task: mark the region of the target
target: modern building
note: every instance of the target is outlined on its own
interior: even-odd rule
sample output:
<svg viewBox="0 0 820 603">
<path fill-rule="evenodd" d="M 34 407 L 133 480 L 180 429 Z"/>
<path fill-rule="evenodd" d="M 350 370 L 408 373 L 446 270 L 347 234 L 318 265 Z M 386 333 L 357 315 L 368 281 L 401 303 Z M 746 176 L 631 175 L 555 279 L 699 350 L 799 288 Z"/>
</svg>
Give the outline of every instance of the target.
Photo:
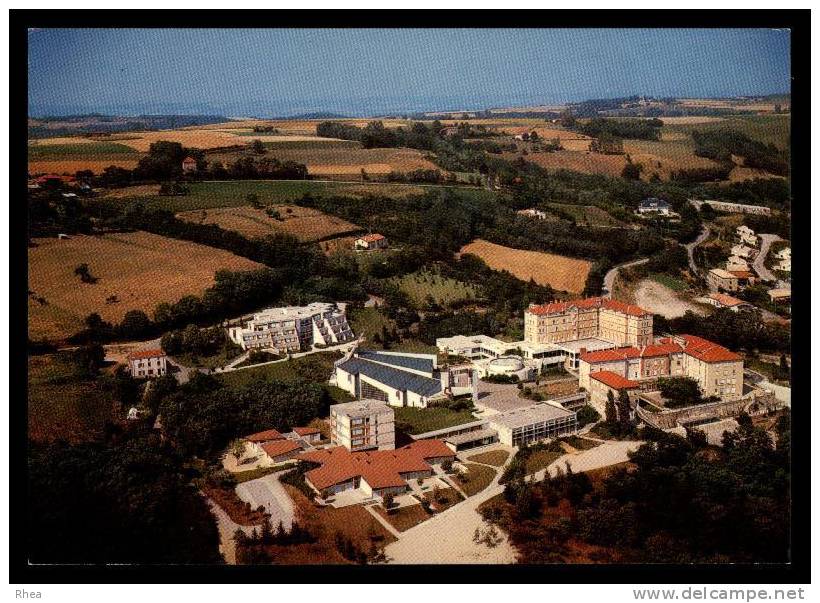
<svg viewBox="0 0 820 603">
<path fill-rule="evenodd" d="M 365 399 L 352 402 L 334 405 L 330 405 L 330 427 L 332 443 L 351 451 L 370 450 L 391 450 L 395 448 L 395 438 L 394 413 L 393 409 L 382 401 Z"/>
<path fill-rule="evenodd" d="M 365 235 L 356 239 L 354 243 L 354 249 L 359 250 L 374 250 L 383 249 L 388 247 L 388 241 L 383 235 L 374 233 L 372 234 Z"/>
<path fill-rule="evenodd" d="M 603 417 L 605 416 L 608 397 L 611 391 L 616 401 L 622 391 L 629 393 L 640 389 L 640 383 L 626 378 L 617 373 L 606 370 L 590 373 L 589 386 L 589 402 L 599 413 Z"/>
<path fill-rule="evenodd" d="M 577 429 L 577 416 L 575 412 L 563 408 L 559 405 L 547 402 L 496 414 L 487 418 L 488 425 L 497 432 L 499 442 L 509 446 L 518 446 L 522 444 L 529 444 L 546 439 L 555 438 L 576 433 Z"/>
<path fill-rule="evenodd" d="M 408 481 L 430 477 L 434 474 L 434 466 L 455 459 L 455 453 L 440 440 L 421 440 L 398 449 L 353 452 L 342 446 L 303 453 L 299 458 L 320 465 L 305 473 L 305 481 L 323 499 L 346 491 L 359 490 L 364 497 L 371 498 L 402 494 L 409 490 Z"/>
<path fill-rule="evenodd" d="M 732 292 L 739 290 L 739 280 L 737 276 L 731 272 L 718 268 L 710 270 L 707 274 L 707 285 L 714 291 L 728 291 Z"/>
<path fill-rule="evenodd" d="M 653 315 L 640 307 L 609 298 L 596 297 L 565 302 L 557 302 L 541 305 L 532 305 L 525 311 L 524 322 L 524 337 L 526 342 L 537 344 L 570 342 L 585 339 L 599 339 L 613 343 L 619 346 L 629 345 L 642 346 L 652 342 Z"/>
<path fill-rule="evenodd" d="M 579 367 L 579 386 L 591 391 L 592 375 L 600 371 L 608 371 L 628 380 L 647 385 L 661 377 L 687 376 L 697 380 L 704 396 L 717 396 L 725 400 L 740 398 L 743 392 L 743 361 L 742 357 L 722 346 L 691 334 L 658 339 L 658 343 L 641 348 L 629 347 L 582 354 Z"/>
<path fill-rule="evenodd" d="M 297 352 L 317 345 L 324 346 L 353 341 L 355 337 L 347 321 L 345 311 L 346 305 L 342 303 L 312 303 L 306 306 L 295 306 L 270 308 L 256 314 L 243 327 L 232 327 L 228 329 L 230 339 L 245 349 L 273 350 L 278 353 L 289 352 Z"/>
<path fill-rule="evenodd" d="M 298 454 L 302 452 L 302 448 L 296 441 L 285 439 L 268 441 L 259 446 L 271 464 L 276 464 L 296 458 Z"/>
<path fill-rule="evenodd" d="M 638 214 L 656 214 L 664 216 L 669 216 L 672 211 L 672 206 L 665 200 L 652 197 L 642 200 L 639 205 L 637 211 Z"/>
<path fill-rule="evenodd" d="M 719 308 L 728 308 L 734 311 L 738 311 L 743 308 L 753 307 L 749 303 L 729 295 L 718 293 L 713 293 L 701 298 L 698 300 Z"/>
<path fill-rule="evenodd" d="M 757 247 L 757 237 L 754 231 L 750 228 L 745 225 L 742 225 L 736 228 L 736 233 L 741 243 L 748 245 L 752 247 Z"/>
<path fill-rule="evenodd" d="M 197 172 L 197 163 L 195 159 L 189 156 L 183 160 L 182 165 L 182 169 L 183 173 L 188 174 Z"/>
<path fill-rule="evenodd" d="M 429 401 L 471 393 L 477 377 L 471 366 L 460 364 L 450 367 L 439 367 L 436 354 L 419 354 L 361 350 L 351 352 L 336 363 L 331 383 L 360 399 L 376 399 L 393 406 L 426 407 Z"/>
<path fill-rule="evenodd" d="M 131 376 L 135 378 L 154 378 L 167 374 L 167 355 L 160 349 L 148 349 L 146 350 L 136 351 L 128 355 L 128 366 Z"/>
</svg>

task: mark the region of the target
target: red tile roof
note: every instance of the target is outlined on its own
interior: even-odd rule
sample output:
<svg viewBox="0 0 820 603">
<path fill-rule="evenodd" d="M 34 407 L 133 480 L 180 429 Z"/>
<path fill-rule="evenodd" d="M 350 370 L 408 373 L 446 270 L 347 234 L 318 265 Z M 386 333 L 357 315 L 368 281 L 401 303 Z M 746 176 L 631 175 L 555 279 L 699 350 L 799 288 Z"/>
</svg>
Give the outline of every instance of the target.
<svg viewBox="0 0 820 603">
<path fill-rule="evenodd" d="M 590 378 L 594 379 L 616 390 L 626 389 L 630 389 L 639 387 L 639 383 L 631 380 L 611 371 L 598 371 L 596 372 L 590 373 Z"/>
<path fill-rule="evenodd" d="M 142 350 L 133 352 L 128 355 L 129 360 L 138 359 L 144 359 L 157 357 L 161 357 L 166 355 L 162 349 L 149 349 L 147 350 Z"/>
<path fill-rule="evenodd" d="M 250 435 L 245 438 L 247 441 L 258 443 L 284 439 L 284 437 L 278 430 L 274 429 L 271 429 L 259 432 Z"/>
<path fill-rule="evenodd" d="M 347 482 L 357 477 L 363 478 L 372 488 L 400 487 L 407 484 L 402 474 L 427 471 L 432 469 L 425 459 L 456 456 L 443 442 L 436 440 L 423 440 L 395 450 L 352 452 L 341 446 L 322 450 L 305 452 L 298 458 L 318 463 L 322 466 L 306 472 L 305 476 L 315 488 L 321 490 L 337 484 Z"/>
<path fill-rule="evenodd" d="M 360 239 L 366 242 L 375 242 L 381 240 L 385 238 L 383 235 L 379 234 L 368 234 L 361 237 L 360 238 Z"/>
<path fill-rule="evenodd" d="M 691 335 L 681 335 L 680 337 L 684 342 L 684 350 L 686 354 L 705 362 L 717 362 L 738 361 L 742 359 L 741 356 L 720 345 L 699 337 Z"/>
<path fill-rule="evenodd" d="M 284 440 L 274 440 L 261 445 L 262 450 L 270 457 L 274 459 L 279 456 L 301 449 L 299 445 L 292 441 L 282 439 Z"/>
<path fill-rule="evenodd" d="M 746 302 L 726 294 L 718 293 L 709 294 L 709 298 L 717 302 L 721 305 L 727 307 L 732 307 L 744 304 L 746 304 Z"/>
<path fill-rule="evenodd" d="M 748 271 L 744 271 L 740 270 L 741 271 L 727 271 L 729 272 L 734 276 L 740 279 L 744 279 L 753 278 L 754 274 L 752 272 Z"/>
<path fill-rule="evenodd" d="M 294 427 L 293 430 L 296 434 L 301 436 L 321 433 L 319 429 L 310 427 Z"/>
<path fill-rule="evenodd" d="M 591 364 L 636 358 L 640 358 L 640 350 L 635 347 L 623 347 L 614 349 L 593 351 L 594 352 L 584 352 L 580 354 L 580 359 Z"/>
<path fill-rule="evenodd" d="M 546 315 L 566 312 L 570 308 L 586 309 L 593 308 L 603 308 L 623 313 L 634 316 L 644 316 L 650 313 L 636 305 L 632 305 L 613 299 L 597 297 L 561 302 L 553 302 L 548 304 L 531 306 L 527 311 L 533 314 L 540 315 Z"/>
<path fill-rule="evenodd" d="M 187 164 L 196 163 L 196 160 L 193 158 L 189 156 L 183 160 L 183 164 Z"/>
<path fill-rule="evenodd" d="M 641 358 L 647 358 L 665 356 L 674 353 L 679 353 L 683 351 L 683 347 L 674 341 L 662 340 L 657 344 L 650 344 L 641 349 Z"/>
</svg>

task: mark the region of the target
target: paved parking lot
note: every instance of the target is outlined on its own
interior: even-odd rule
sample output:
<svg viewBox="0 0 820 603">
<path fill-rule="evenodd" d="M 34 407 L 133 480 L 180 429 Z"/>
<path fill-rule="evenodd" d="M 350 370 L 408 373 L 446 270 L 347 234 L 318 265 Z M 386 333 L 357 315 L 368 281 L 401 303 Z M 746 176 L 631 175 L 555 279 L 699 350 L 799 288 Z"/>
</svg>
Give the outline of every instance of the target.
<svg viewBox="0 0 820 603">
<path fill-rule="evenodd" d="M 533 405 L 533 401 L 519 397 L 519 391 L 516 384 L 496 384 L 483 381 L 479 381 L 477 388 L 478 399 L 475 405 L 480 409 L 485 409 L 481 416 L 487 416 L 501 412 Z"/>
<path fill-rule="evenodd" d="M 285 529 L 290 529 L 294 515 L 293 503 L 277 477 L 283 472 L 278 472 L 258 479 L 245 482 L 236 486 L 236 492 L 240 499 L 249 503 L 254 510 L 262 505 L 271 516 L 271 524 L 274 530 L 281 520 Z"/>
</svg>

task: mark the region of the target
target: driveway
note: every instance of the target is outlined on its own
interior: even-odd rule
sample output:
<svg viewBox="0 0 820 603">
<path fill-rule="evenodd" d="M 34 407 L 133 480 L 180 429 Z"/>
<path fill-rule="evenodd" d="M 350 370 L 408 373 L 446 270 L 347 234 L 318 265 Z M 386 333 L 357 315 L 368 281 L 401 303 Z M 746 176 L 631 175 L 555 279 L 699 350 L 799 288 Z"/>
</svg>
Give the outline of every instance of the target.
<svg viewBox="0 0 820 603">
<path fill-rule="evenodd" d="M 769 249 L 772 243 L 783 239 L 777 235 L 773 234 L 760 234 L 761 245 L 759 251 L 752 264 L 753 268 L 761 279 L 769 281 L 776 281 L 777 277 L 765 266 L 765 260 L 768 255 Z"/>
<path fill-rule="evenodd" d="M 689 268 L 693 275 L 698 275 L 698 269 L 694 261 L 694 249 L 704 241 L 710 234 L 710 230 L 708 226 L 704 225 L 702 231 L 694 241 L 685 245 L 686 251 L 687 249 Z"/>
<path fill-rule="evenodd" d="M 496 477 L 485 490 L 462 502 L 401 533 L 399 539 L 384 548 L 389 564 L 427 564 L 431 563 L 474 564 L 515 564 L 516 552 L 503 531 L 499 529 L 500 543 L 494 548 L 473 541 L 474 530 L 486 531 L 487 525 L 477 510 L 481 504 L 503 492 L 504 486 L 497 483 L 504 468 L 499 468 Z M 588 471 L 628 461 L 628 452 L 636 449 L 643 443 L 636 441 L 607 442 L 595 448 L 578 453 L 562 455 L 547 468 L 553 476 L 557 473 L 559 467 L 564 470 L 568 461 L 574 472 Z M 538 481 L 543 480 L 546 470 L 541 470 L 532 477 Z"/>
<path fill-rule="evenodd" d="M 605 274 L 602 290 L 602 295 L 611 296 L 614 283 L 618 273 L 621 269 L 639 265 L 648 262 L 650 258 L 642 258 L 642 259 L 631 261 L 614 267 Z"/>
<path fill-rule="evenodd" d="M 270 515 L 271 525 L 275 530 L 281 520 L 285 529 L 289 530 L 292 524 L 294 515 L 294 509 L 292 501 L 279 480 L 282 471 L 236 485 L 236 492 L 240 499 L 249 503 L 254 510 L 262 505 Z"/>
</svg>

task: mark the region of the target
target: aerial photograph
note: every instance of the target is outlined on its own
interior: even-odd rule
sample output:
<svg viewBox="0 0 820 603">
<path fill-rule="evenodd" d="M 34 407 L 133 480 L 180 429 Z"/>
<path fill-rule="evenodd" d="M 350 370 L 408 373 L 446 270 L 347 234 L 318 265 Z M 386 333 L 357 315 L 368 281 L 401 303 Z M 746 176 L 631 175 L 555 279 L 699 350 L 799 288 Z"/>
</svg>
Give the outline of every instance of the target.
<svg viewBox="0 0 820 603">
<path fill-rule="evenodd" d="M 286 576 L 278 566 L 365 566 L 374 574 L 389 565 L 579 566 L 789 564 L 792 560 L 792 254 L 792 36 L 776 28 L 434 28 L 32 28 L 27 30 L 27 248 L 20 251 L 27 274 L 26 413 L 24 547 L 28 566 L 221 566 L 254 566 Z"/>
</svg>

